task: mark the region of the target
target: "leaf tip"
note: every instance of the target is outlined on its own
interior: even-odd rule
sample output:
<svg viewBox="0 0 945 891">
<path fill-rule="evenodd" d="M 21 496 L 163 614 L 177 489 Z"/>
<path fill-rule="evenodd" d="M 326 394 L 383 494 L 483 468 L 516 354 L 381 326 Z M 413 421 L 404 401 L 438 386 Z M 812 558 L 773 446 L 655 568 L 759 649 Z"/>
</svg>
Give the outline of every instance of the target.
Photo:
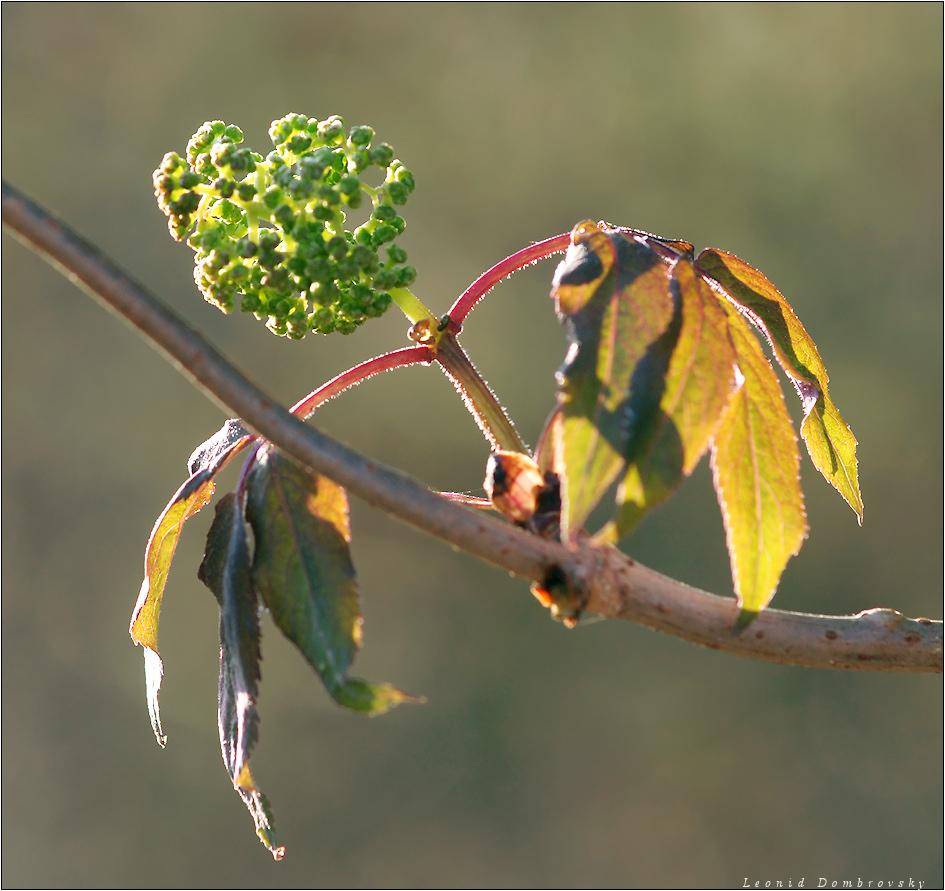
<svg viewBox="0 0 945 891">
<path fill-rule="evenodd" d="M 144 647 L 145 670 L 146 680 L 147 702 L 151 723 L 157 742 L 163 749 L 166 745 L 167 738 L 163 731 L 160 719 L 159 702 L 159 693 L 163 675 L 163 663 L 156 650 L 149 647 Z"/>
</svg>

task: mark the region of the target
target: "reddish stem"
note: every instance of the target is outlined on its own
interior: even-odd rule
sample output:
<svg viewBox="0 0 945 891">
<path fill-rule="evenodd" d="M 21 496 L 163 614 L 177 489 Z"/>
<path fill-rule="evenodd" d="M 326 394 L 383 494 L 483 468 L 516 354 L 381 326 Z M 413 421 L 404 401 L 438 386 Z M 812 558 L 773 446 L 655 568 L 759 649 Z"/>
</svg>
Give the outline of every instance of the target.
<svg viewBox="0 0 945 891">
<path fill-rule="evenodd" d="M 463 321 L 478 301 L 500 282 L 515 272 L 540 260 L 557 253 L 564 253 L 570 242 L 570 233 L 565 233 L 537 243 L 521 250 L 503 260 L 477 278 L 455 302 L 448 313 L 453 330 L 457 332 L 461 329 Z"/>
<path fill-rule="evenodd" d="M 429 364 L 435 359 L 433 350 L 425 346 L 412 346 L 389 352 L 354 366 L 321 386 L 307 396 L 290 409 L 291 413 L 306 420 L 321 405 L 337 396 L 345 390 L 362 382 L 379 373 L 386 372 L 398 367 L 414 364 Z"/>
</svg>

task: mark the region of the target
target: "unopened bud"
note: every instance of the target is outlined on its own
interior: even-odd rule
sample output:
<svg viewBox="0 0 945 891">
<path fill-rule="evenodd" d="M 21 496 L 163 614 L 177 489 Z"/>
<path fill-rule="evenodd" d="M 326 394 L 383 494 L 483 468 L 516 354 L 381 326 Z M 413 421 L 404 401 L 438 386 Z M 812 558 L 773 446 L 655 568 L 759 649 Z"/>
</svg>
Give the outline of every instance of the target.
<svg viewBox="0 0 945 891">
<path fill-rule="evenodd" d="M 499 451 L 491 455 L 487 464 L 484 488 L 497 511 L 511 521 L 517 523 L 525 523 L 534 516 L 538 503 L 538 496 L 545 484 L 545 480 L 535 461 L 527 455 L 515 452 Z"/>
</svg>

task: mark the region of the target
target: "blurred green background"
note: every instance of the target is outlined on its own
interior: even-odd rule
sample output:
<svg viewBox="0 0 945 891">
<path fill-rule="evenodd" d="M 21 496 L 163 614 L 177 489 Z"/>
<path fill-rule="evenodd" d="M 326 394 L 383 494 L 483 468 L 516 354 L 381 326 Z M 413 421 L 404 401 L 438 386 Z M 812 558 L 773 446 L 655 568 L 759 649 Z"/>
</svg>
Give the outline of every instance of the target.
<svg viewBox="0 0 945 891">
<path fill-rule="evenodd" d="M 351 509 L 367 624 L 358 673 L 427 696 L 430 702 L 369 721 L 333 708 L 308 667 L 266 623 L 256 778 L 271 800 L 286 859 L 276 866 L 261 845 L 220 761 L 216 721 L 217 605 L 195 578 L 210 511 L 190 521 L 171 574 L 162 619 L 166 751 L 156 746 L 146 717 L 142 657 L 126 635 L 151 523 L 183 478 L 190 449 L 217 429 L 224 417 L 150 348 L 7 235 L 3 240 L 3 886 L 741 887 L 743 880 L 942 880 L 942 678 L 829 673 L 760 664 L 696 648 L 627 623 L 601 622 L 569 631 L 550 621 L 522 584 L 355 503 Z M 482 270 L 521 247 L 592 217 L 731 250 L 763 270 L 795 306 L 832 372 L 832 395 L 858 437 L 865 526 L 803 460 L 812 535 L 785 575 L 776 606 L 836 613 L 887 605 L 912 616 L 942 616 L 942 4 L 706 5 L 2 4 L 3 175 L 96 241 L 287 404 L 349 365 L 407 341 L 396 309 L 354 336 L 280 341 L 248 317 L 224 317 L 198 299 L 189 249 L 171 241 L 152 197 L 151 170 L 208 118 L 237 123 L 263 152 L 269 121 L 291 111 L 373 125 L 418 178 L 402 243 L 420 272 L 414 291 L 439 312 Z M 318 413 L 322 429 L 438 488 L 479 489 L 488 450 L 443 375 L 415 367 L 370 382 Z M 554 263 L 545 262 L 504 284 L 470 317 L 462 340 L 532 443 L 553 401 L 553 375 L 565 347 L 547 295 Z M 718 593 L 732 592 L 723 534 L 705 466 L 625 544 L 643 563 Z"/>
</svg>

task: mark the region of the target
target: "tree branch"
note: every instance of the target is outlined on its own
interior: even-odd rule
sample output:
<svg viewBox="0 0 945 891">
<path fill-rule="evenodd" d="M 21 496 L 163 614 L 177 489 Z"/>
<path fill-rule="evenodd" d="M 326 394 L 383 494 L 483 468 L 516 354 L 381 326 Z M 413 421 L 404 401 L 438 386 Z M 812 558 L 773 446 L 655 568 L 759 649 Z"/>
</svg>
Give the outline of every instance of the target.
<svg viewBox="0 0 945 891">
<path fill-rule="evenodd" d="M 715 596 L 656 573 L 609 547 L 595 547 L 585 541 L 570 549 L 438 496 L 411 478 L 375 462 L 305 425 L 252 383 L 199 334 L 92 245 L 4 182 L 2 190 L 2 217 L 4 225 L 72 281 L 141 331 L 177 368 L 216 403 L 241 418 L 249 427 L 304 465 L 326 475 L 368 503 L 487 562 L 543 586 L 562 581 L 584 609 L 606 617 L 628 619 L 708 647 L 752 658 L 798 666 L 909 672 L 942 672 L 942 621 L 906 618 L 893 610 L 869 610 L 853 616 L 820 616 L 766 609 L 742 635 L 734 636 L 731 630 L 738 611 L 734 599 Z"/>
</svg>

